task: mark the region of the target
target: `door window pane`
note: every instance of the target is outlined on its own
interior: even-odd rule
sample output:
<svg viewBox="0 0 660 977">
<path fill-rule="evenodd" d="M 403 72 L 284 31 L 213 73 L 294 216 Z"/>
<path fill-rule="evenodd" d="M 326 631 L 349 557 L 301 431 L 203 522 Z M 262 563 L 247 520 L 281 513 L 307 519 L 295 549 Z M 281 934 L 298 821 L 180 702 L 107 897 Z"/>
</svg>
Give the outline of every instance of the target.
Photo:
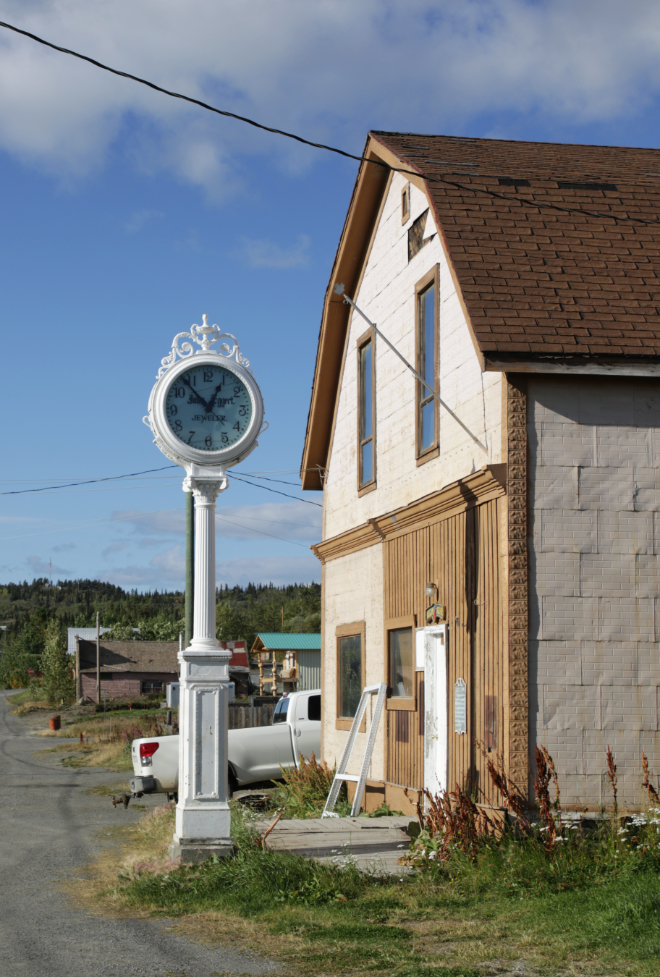
<svg viewBox="0 0 660 977">
<path fill-rule="evenodd" d="M 413 697 L 413 678 L 414 670 L 412 628 L 404 628 L 390 631 L 389 636 L 390 664 L 390 681 L 392 697 Z"/>
<path fill-rule="evenodd" d="M 339 714 L 341 718 L 353 718 L 359 705 L 362 689 L 361 658 L 361 635 L 355 635 L 339 638 Z"/>
<path fill-rule="evenodd" d="M 286 698 L 281 698 L 277 704 L 273 716 L 272 724 L 285 723 L 287 719 L 287 713 L 290 699 Z"/>
</svg>

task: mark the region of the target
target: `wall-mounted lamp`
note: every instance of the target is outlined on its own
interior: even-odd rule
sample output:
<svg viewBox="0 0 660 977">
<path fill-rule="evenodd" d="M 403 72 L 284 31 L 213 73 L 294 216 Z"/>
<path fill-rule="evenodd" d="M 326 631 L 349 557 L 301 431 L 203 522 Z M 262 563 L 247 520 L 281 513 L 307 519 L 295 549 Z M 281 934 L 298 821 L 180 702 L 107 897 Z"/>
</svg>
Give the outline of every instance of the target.
<svg viewBox="0 0 660 977">
<path fill-rule="evenodd" d="M 425 586 L 425 595 L 431 597 L 435 596 L 436 590 L 436 585 L 432 582 L 427 582 Z"/>
</svg>

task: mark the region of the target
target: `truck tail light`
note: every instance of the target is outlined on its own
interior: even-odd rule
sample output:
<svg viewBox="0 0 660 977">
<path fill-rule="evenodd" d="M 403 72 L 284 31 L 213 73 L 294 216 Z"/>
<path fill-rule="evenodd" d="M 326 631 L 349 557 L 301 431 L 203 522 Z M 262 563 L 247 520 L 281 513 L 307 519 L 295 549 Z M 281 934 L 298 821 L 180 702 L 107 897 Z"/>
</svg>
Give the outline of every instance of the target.
<svg viewBox="0 0 660 977">
<path fill-rule="evenodd" d="M 140 758 L 143 760 L 152 757 L 159 748 L 159 742 L 142 742 L 139 748 Z"/>
</svg>

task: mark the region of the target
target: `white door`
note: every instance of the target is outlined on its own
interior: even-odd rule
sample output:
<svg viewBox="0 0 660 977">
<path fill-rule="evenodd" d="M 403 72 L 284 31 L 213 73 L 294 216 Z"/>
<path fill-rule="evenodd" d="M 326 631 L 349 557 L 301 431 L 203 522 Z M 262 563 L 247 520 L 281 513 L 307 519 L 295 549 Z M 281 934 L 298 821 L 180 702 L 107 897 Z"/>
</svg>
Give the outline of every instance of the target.
<svg viewBox="0 0 660 977">
<path fill-rule="evenodd" d="M 438 624 L 417 630 L 416 637 L 419 662 L 423 647 L 425 716 L 424 733 L 424 786 L 432 795 L 447 789 L 447 632 L 446 624 Z"/>
</svg>

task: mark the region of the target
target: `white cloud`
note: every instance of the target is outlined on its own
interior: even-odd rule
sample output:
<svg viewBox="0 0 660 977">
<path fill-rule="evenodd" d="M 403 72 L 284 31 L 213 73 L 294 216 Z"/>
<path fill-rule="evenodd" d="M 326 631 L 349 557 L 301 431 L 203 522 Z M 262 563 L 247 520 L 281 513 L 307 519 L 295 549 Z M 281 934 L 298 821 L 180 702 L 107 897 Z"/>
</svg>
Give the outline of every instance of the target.
<svg viewBox="0 0 660 977">
<path fill-rule="evenodd" d="M 147 209 L 134 212 L 124 226 L 127 233 L 132 234 L 136 234 L 148 223 L 163 216 L 162 212 L 155 210 L 150 210 Z"/>
<path fill-rule="evenodd" d="M 102 558 L 106 559 L 116 553 L 124 551 L 129 547 L 129 543 L 125 541 L 121 541 L 110 545 L 103 550 L 101 554 Z"/>
<path fill-rule="evenodd" d="M 72 550 L 77 548 L 77 545 L 74 543 L 63 543 L 52 547 L 52 552 L 57 553 Z"/>
<path fill-rule="evenodd" d="M 32 555 L 26 557 L 26 562 L 31 572 L 37 577 L 48 577 L 51 573 L 60 577 L 68 576 L 72 576 L 72 571 L 65 568 L 53 565 L 36 555 Z"/>
<path fill-rule="evenodd" d="M 250 267 L 257 268 L 262 267 L 281 270 L 309 265 L 310 238 L 301 233 L 298 238 L 298 243 L 291 248 L 285 248 L 278 244 L 264 239 L 251 239 L 244 236 L 241 240 L 241 245 L 238 255 L 244 259 Z"/>
<path fill-rule="evenodd" d="M 646 110 L 660 90 L 660 5 L 650 3 L 624 4 L 617 0 L 556 0 L 544 4 L 523 0 L 382 0 L 320 0 L 314 4 L 293 0 L 251 0 L 249 9 L 233 0 L 121 0 L 92 4 L 87 0 L 0 0 L 0 17 L 51 40 L 168 87 L 277 127 L 291 129 L 314 139 L 358 150 L 368 128 L 453 132 L 487 113 L 527 113 L 572 124 L 628 118 Z M 76 178 L 101 166 L 120 134 L 136 166 L 145 170 L 166 169 L 219 199 L 241 185 L 242 176 L 236 153 L 267 154 L 292 172 L 323 155 L 159 94 L 0 29 L 0 146 L 57 174 Z"/>
<path fill-rule="evenodd" d="M 273 584 L 280 586 L 297 582 L 302 583 L 319 582 L 321 577 L 320 564 L 312 554 L 291 557 L 246 557 L 217 562 L 216 568 L 216 586 L 254 583 Z M 150 589 L 157 588 L 184 589 L 184 546 L 177 545 L 155 556 L 146 567 L 131 566 L 105 571 L 98 578 L 127 588 Z"/>
<path fill-rule="evenodd" d="M 262 539 L 272 535 L 287 540 L 311 542 L 321 538 L 321 509 L 301 501 L 293 501 L 288 503 L 267 502 L 263 504 L 228 507 L 219 504 L 216 511 L 216 535 L 241 539 Z M 185 533 L 184 509 L 149 512 L 126 510 L 113 513 L 113 519 L 128 525 L 138 534 L 144 537 L 143 546 L 152 537 L 160 540 L 174 536 L 181 536 Z"/>
</svg>

